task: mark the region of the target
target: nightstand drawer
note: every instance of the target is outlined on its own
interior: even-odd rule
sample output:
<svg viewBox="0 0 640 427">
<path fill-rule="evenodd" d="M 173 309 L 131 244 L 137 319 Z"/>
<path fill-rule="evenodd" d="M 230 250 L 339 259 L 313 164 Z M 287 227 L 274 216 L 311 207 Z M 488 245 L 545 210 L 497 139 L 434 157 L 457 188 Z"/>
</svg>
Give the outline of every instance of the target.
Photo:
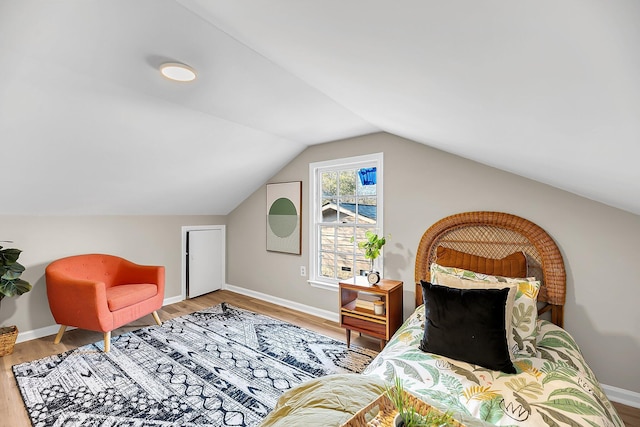
<svg viewBox="0 0 640 427">
<path fill-rule="evenodd" d="M 383 323 L 375 323 L 370 320 L 363 319 L 342 314 L 341 319 L 341 325 L 346 328 L 350 328 L 361 332 L 385 339 L 386 337 L 386 325 Z"/>
</svg>

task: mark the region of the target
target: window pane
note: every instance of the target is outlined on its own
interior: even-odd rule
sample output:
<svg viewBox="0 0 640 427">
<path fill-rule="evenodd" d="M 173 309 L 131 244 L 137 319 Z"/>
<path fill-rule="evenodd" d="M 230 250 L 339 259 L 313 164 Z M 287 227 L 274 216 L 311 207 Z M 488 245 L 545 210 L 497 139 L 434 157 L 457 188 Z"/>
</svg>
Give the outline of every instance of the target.
<svg viewBox="0 0 640 427">
<path fill-rule="evenodd" d="M 337 172 L 322 172 L 321 175 L 322 189 L 321 187 L 322 196 L 333 196 L 337 194 Z"/>
<path fill-rule="evenodd" d="M 356 170 L 346 170 L 340 171 L 339 180 L 339 192 L 341 196 L 355 196 L 356 192 Z"/>
<path fill-rule="evenodd" d="M 358 256 L 356 259 L 356 274 L 359 275 L 366 275 L 367 272 L 370 271 L 371 265 L 370 260 L 367 259 L 362 256 Z"/>
<path fill-rule="evenodd" d="M 369 228 L 361 227 L 357 227 L 356 230 L 356 234 L 355 239 L 357 243 L 367 240 L 365 235 L 367 230 L 371 229 Z M 360 249 L 356 247 L 356 251 L 361 252 L 364 256 L 364 250 Z"/>
<path fill-rule="evenodd" d="M 322 252 L 320 255 L 320 275 L 328 278 L 332 278 L 332 279 L 336 277 L 335 272 L 335 255 L 332 253 Z"/>
<path fill-rule="evenodd" d="M 320 226 L 320 233 L 321 251 L 335 251 L 335 227 L 330 227 Z"/>
<path fill-rule="evenodd" d="M 352 242 L 352 238 L 354 237 L 354 227 L 337 227 L 337 246 L 336 250 L 340 253 L 345 253 L 353 255 L 354 251 L 355 242 Z"/>
<path fill-rule="evenodd" d="M 377 198 L 373 197 L 359 197 L 358 200 L 358 223 L 363 224 L 370 224 L 374 225 L 377 221 Z"/>
<path fill-rule="evenodd" d="M 335 199 L 322 198 L 322 222 L 337 222 L 338 220 L 337 207 Z"/>
<path fill-rule="evenodd" d="M 359 180 L 362 185 L 366 186 L 371 185 L 375 185 L 377 182 L 377 167 L 368 167 L 366 168 L 362 168 L 357 171 Z"/>
<path fill-rule="evenodd" d="M 344 223 L 352 223 L 356 222 L 356 199 L 352 197 L 346 197 L 340 199 L 339 204 L 339 222 Z"/>
<path fill-rule="evenodd" d="M 357 193 L 359 195 L 376 195 L 377 193 L 377 184 L 363 185 L 359 176 L 358 177 L 357 181 L 356 179 Z"/>
<path fill-rule="evenodd" d="M 353 269 L 353 255 L 338 254 L 337 257 L 338 265 L 337 274 L 337 278 L 341 280 L 353 277 L 354 276 Z"/>
</svg>

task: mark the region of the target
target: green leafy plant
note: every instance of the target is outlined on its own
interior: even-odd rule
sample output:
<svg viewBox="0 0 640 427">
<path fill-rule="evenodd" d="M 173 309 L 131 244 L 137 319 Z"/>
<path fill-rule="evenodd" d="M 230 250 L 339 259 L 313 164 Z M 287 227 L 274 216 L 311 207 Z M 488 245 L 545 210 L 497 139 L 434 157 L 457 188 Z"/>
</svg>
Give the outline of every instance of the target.
<svg viewBox="0 0 640 427">
<path fill-rule="evenodd" d="M 22 251 L 18 249 L 12 248 L 4 249 L 0 245 L 0 301 L 5 297 L 11 297 L 23 294 L 30 291 L 32 289 L 32 285 L 20 278 L 25 269 L 24 266 L 17 262 L 19 256 Z"/>
<path fill-rule="evenodd" d="M 393 385 L 386 385 L 385 390 L 387 395 L 398 411 L 401 422 L 396 426 L 413 427 L 444 427 L 456 425 L 452 416 L 449 412 L 443 413 L 434 409 L 432 409 L 424 415 L 418 413 L 414 407 L 408 403 L 406 394 L 402 382 L 399 377 L 395 377 Z"/>
<path fill-rule="evenodd" d="M 365 234 L 366 240 L 357 243 L 360 249 L 364 249 L 365 253 L 365 258 L 369 259 L 372 261 L 376 259 L 380 255 L 380 251 L 386 242 L 386 238 L 378 236 L 377 234 L 369 230 L 367 230 Z"/>
</svg>

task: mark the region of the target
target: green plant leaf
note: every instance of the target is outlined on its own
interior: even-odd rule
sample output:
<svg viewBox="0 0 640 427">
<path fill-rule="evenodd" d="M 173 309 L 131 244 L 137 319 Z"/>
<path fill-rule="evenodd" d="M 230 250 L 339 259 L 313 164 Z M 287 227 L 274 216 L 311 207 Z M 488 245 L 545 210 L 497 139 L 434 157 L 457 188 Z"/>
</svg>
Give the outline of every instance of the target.
<svg viewBox="0 0 640 427">
<path fill-rule="evenodd" d="M 4 249 L 0 246 L 0 295 L 2 298 L 7 297 L 11 297 L 31 291 L 32 287 L 27 281 L 20 279 L 21 274 L 25 271 L 25 267 L 16 261 L 22 251 L 14 248 Z"/>
<path fill-rule="evenodd" d="M 3 294 L 4 296 L 11 297 L 22 294 L 28 292 L 32 289 L 32 285 L 25 281 L 21 279 L 8 280 L 3 277 L 0 280 L 0 294 Z"/>
<path fill-rule="evenodd" d="M 14 280 L 19 278 L 22 273 L 26 269 L 22 265 L 16 262 L 3 269 L 5 270 L 0 274 L 0 278 L 1 277 L 8 280 Z"/>
<path fill-rule="evenodd" d="M 8 248 L 10 249 L 6 249 L 0 250 L 0 262 L 6 266 L 10 265 L 16 262 L 19 256 L 22 251 L 18 249 L 12 248 Z"/>
</svg>

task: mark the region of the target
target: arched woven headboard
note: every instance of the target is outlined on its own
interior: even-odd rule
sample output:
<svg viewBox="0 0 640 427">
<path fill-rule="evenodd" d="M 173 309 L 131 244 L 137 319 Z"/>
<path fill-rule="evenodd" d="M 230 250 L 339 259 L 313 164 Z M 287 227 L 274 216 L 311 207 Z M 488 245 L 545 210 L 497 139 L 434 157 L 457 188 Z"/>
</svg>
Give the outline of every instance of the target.
<svg viewBox="0 0 640 427">
<path fill-rule="evenodd" d="M 416 295 L 416 306 L 422 304 L 422 293 L 421 280 L 430 281 L 430 264 L 435 261 L 437 247 L 442 246 L 489 258 L 501 258 L 514 252 L 521 251 L 526 254 L 528 265 L 528 275 L 541 280 L 542 286 L 537 300 L 547 304 L 539 310 L 539 314 L 551 310 L 551 321 L 559 326 L 563 327 L 563 308 L 566 292 L 566 275 L 562 255 L 552 238 L 539 226 L 523 218 L 506 213 L 479 211 L 456 214 L 442 219 L 431 226 L 422 237 L 417 250 L 415 269 Z"/>
</svg>

